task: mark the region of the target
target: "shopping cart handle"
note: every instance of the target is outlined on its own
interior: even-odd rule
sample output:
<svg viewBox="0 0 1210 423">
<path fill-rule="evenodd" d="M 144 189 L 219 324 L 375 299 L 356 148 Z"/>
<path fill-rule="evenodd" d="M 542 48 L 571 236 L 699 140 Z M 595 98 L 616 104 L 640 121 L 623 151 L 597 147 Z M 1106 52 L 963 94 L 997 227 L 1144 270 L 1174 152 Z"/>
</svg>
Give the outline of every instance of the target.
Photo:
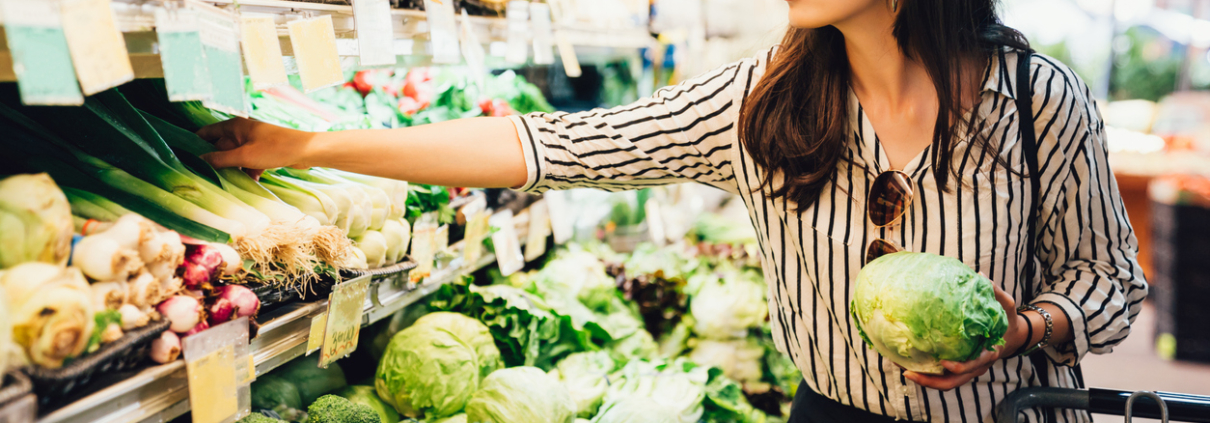
<svg viewBox="0 0 1210 423">
<path fill-rule="evenodd" d="M 1093 413 L 1124 416 L 1126 401 L 1133 392 L 1116 390 L 1092 388 L 1088 390 L 1053 388 L 1024 388 L 1014 391 L 998 404 L 996 410 L 996 423 L 1016 423 L 1021 411 L 1035 407 L 1049 407 L 1087 410 Z M 1156 392 L 1166 403 L 1170 421 L 1210 423 L 1210 396 L 1163 392 Z M 1160 418 L 1159 408 L 1153 400 L 1145 397 L 1135 401 L 1133 412 L 1135 417 L 1150 418 Z"/>
</svg>

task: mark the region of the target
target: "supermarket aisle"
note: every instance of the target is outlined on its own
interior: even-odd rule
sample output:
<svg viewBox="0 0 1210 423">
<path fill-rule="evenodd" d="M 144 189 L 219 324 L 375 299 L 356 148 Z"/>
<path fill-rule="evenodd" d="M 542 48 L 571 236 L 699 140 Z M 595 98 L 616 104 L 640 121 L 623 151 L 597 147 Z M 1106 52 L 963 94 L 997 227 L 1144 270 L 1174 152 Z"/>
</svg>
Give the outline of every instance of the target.
<svg viewBox="0 0 1210 423">
<path fill-rule="evenodd" d="M 1205 395 L 1210 395 L 1210 364 L 1174 361 L 1165 361 L 1156 356 L 1154 348 L 1155 314 L 1154 305 L 1147 301 L 1143 310 L 1134 324 L 1132 334 L 1110 355 L 1089 355 L 1083 360 L 1084 372 L 1088 386 L 1094 387 L 1133 390 L 1171 391 Z"/>
</svg>

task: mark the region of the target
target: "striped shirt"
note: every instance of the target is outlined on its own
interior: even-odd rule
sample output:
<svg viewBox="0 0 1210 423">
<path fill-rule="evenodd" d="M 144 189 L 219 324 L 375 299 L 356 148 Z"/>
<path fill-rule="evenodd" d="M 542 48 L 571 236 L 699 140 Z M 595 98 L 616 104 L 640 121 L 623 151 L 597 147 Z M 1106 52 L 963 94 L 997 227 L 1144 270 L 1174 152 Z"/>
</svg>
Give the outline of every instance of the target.
<svg viewBox="0 0 1210 423">
<path fill-rule="evenodd" d="M 953 164 L 961 178 L 952 182 L 948 191 L 936 185 L 933 174 L 937 170 L 927 149 L 902 170 L 914 180 L 916 196 L 901 224 L 876 229 L 865 216 L 865 202 L 874 176 L 891 168 L 877 135 L 854 94 L 850 96 L 851 135 L 835 174 L 816 204 L 801 209 L 784 199 L 774 200 L 756 190 L 765 170 L 755 165 L 738 140 L 736 127 L 743 102 L 764 72 L 775 51 L 771 50 L 662 90 L 632 105 L 577 113 L 538 113 L 512 118 L 522 143 L 529 173 L 525 191 L 587 187 L 616 190 L 695 181 L 736 193 L 744 201 L 758 234 L 776 345 L 793 359 L 810 388 L 836 401 L 882 415 L 918 421 L 949 422 L 991 421 L 996 403 L 1016 388 L 1041 385 L 1038 372 L 1047 372 L 1051 386 L 1076 387 L 1077 381 L 1072 368 L 1086 353 L 1107 353 L 1127 336 L 1148 290 L 1136 258 L 1138 246 L 1107 159 L 1103 123 L 1087 86 L 1068 67 L 1047 56 L 1034 54 L 1030 68 L 1041 180 L 1037 256 L 1025 253 L 1032 193 L 1021 148 L 1015 95 L 1017 54 L 994 56 L 983 77 L 978 130 L 1016 172 L 1010 172 L 979 153 L 967 155 L 968 140 L 956 140 Z M 1070 317 L 1075 341 L 1046 348 L 1047 368 L 1035 369 L 1027 358 L 998 360 L 988 372 L 962 387 L 945 392 L 919 386 L 904 378 L 896 366 L 865 345 L 849 317 L 854 278 L 861 267 L 865 248 L 874 238 L 890 239 L 907 250 L 950 256 L 987 275 L 1021 304 L 1024 298 L 1055 304 Z M 1039 282 L 1028 295 L 1018 274 L 1033 259 Z M 1066 410 L 1059 413 L 1060 421 L 1090 422 L 1088 413 Z M 1024 416 L 1039 422 L 1041 414 L 1031 410 Z"/>
</svg>

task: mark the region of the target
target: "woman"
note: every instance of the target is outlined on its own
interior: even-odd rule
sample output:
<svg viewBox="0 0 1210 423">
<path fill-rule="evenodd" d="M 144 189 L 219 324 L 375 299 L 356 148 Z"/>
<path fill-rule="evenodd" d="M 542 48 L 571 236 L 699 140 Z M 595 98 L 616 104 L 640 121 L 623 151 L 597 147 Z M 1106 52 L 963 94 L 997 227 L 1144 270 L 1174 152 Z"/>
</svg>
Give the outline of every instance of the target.
<svg viewBox="0 0 1210 423">
<path fill-rule="evenodd" d="M 779 47 L 661 91 L 631 106 L 580 113 L 533 114 L 525 117 L 470 119 L 396 130 L 305 133 L 238 118 L 199 131 L 224 151 L 206 157 L 215 166 L 253 169 L 320 166 L 423 183 L 459 186 L 512 187 L 534 192 L 575 187 L 624 189 L 688 181 L 706 183 L 740 195 L 759 233 L 776 342 L 805 375 L 790 421 L 989 421 L 997 401 L 1018 387 L 1043 385 L 1073 387 L 1080 383 L 1073 368 L 1086 353 L 1107 353 L 1127 335 L 1147 288 L 1136 260 L 1137 245 L 1106 158 L 1103 125 L 1086 86 L 1069 68 L 1041 54 L 1030 57 L 1029 82 L 1017 78 L 1018 50 L 1028 48 L 1021 35 L 999 24 L 992 0 L 789 0 L 791 28 Z M 998 298 L 1011 317 L 1005 345 L 966 363 L 947 362 L 944 376 L 905 372 L 864 345 L 848 317 L 853 278 L 869 256 L 900 249 L 955 256 L 996 283 Z M 1030 84 L 1040 186 L 1037 211 L 1021 137 L 1015 90 L 1019 83 Z M 1086 412 L 1034 410 L 1030 420 L 1089 421 Z M 1018 354 L 1037 346 L 1045 352 L 1034 361 Z M 1036 234 L 1036 255 L 1027 249 Z"/>
</svg>

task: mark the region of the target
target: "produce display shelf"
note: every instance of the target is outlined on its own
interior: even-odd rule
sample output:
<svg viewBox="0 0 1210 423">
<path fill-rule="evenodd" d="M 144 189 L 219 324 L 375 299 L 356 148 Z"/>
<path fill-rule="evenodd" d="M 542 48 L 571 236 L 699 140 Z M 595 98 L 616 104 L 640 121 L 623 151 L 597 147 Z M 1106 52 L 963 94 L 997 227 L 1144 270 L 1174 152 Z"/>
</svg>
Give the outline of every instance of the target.
<svg viewBox="0 0 1210 423">
<path fill-rule="evenodd" d="M 285 21 L 307 16 L 331 15 L 337 40 L 337 47 L 346 68 L 356 68 L 356 33 L 352 15 L 352 6 L 347 5 L 273 0 L 202 0 L 206 3 L 222 6 L 238 3 L 241 13 L 275 16 L 277 22 L 282 50 L 288 62 L 292 62 L 292 46 L 287 36 Z M 123 33 L 136 78 L 158 78 L 163 76 L 154 24 L 154 14 L 160 3 L 144 0 L 112 0 L 117 26 Z M 595 27 L 582 23 L 553 25 L 557 37 L 565 37 L 576 49 L 579 61 L 583 63 L 599 63 L 634 54 L 638 49 L 653 46 L 656 42 L 646 28 L 631 27 L 621 28 Z M 414 66 L 427 65 L 431 55 L 427 23 L 424 11 L 405 9 L 392 9 L 394 36 L 400 66 Z M 501 44 L 507 40 L 508 26 L 505 18 L 470 16 L 469 20 L 473 31 L 489 52 L 488 65 L 506 66 L 501 59 L 491 56 L 492 44 Z M 6 43 L 0 42 L 0 82 L 12 82 L 16 80 L 12 65 L 12 58 Z M 462 16 L 457 16 L 456 21 L 461 24 Z"/>
<path fill-rule="evenodd" d="M 169 421 L 188 412 L 190 408 L 185 367 L 183 359 L 171 363 L 150 367 L 39 418 L 37 423 L 68 423 L 81 422 L 114 423 L 138 422 L 143 423 L 160 423 Z M 327 300 L 287 304 L 259 316 L 260 327 L 257 337 L 251 340 L 250 345 L 257 376 L 262 375 L 306 353 L 312 317 L 327 311 Z M 460 256 L 437 269 L 413 289 L 388 294 L 379 298 L 380 307 L 367 300 L 367 306 L 363 314 L 363 326 L 379 321 L 433 293 L 443 285 L 453 282 L 463 275 L 486 267 L 495 263 L 495 255 L 485 251 L 483 256 L 470 266 L 465 266 Z M 514 221 L 517 226 L 524 227 L 524 215 Z M 460 244 L 454 244 L 450 249 L 460 253 Z M 519 238 L 524 241 L 526 233 L 520 233 Z"/>
</svg>

